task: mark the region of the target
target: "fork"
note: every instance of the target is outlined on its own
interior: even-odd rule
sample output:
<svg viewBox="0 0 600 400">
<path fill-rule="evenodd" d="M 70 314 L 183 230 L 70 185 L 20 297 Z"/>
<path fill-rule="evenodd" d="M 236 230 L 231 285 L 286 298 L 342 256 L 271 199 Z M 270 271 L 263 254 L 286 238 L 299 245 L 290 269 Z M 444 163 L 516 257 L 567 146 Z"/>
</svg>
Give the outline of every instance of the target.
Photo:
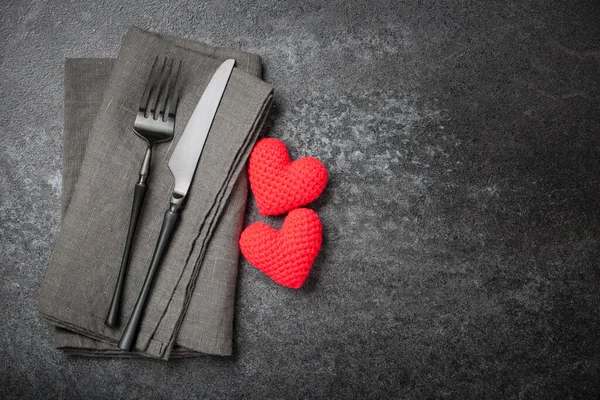
<svg viewBox="0 0 600 400">
<path fill-rule="evenodd" d="M 125 277 L 130 258 L 130 254 L 138 220 L 147 189 L 147 179 L 149 174 L 153 148 L 155 144 L 171 140 L 174 135 L 175 116 L 178 103 L 178 80 L 181 67 L 181 60 L 177 64 L 174 59 L 164 58 L 160 63 L 158 55 L 154 60 L 148 80 L 144 90 L 134 124 L 133 130 L 138 136 L 146 141 L 147 147 L 139 174 L 139 179 L 134 188 L 134 196 L 127 237 L 117 282 L 114 291 L 108 315 L 105 322 L 106 326 L 113 327 L 118 327 Z"/>
</svg>

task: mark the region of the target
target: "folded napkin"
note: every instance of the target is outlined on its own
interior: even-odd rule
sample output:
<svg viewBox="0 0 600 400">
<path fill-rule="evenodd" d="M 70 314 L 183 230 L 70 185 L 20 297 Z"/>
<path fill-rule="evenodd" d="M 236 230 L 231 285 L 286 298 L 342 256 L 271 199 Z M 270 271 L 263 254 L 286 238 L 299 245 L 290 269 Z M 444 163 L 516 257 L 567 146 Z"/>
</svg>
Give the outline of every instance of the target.
<svg viewBox="0 0 600 400">
<path fill-rule="evenodd" d="M 65 68 L 65 123 L 62 227 L 40 292 L 39 309 L 43 317 L 57 327 L 56 346 L 74 354 L 124 356 L 139 355 L 167 359 L 171 356 L 192 356 L 200 354 L 231 355 L 233 312 L 239 250 L 237 242 L 243 222 L 247 192 L 246 161 L 271 104 L 272 86 L 260 79 L 261 65 L 259 56 L 210 46 L 189 40 L 159 35 L 132 28 L 126 34 L 116 59 L 68 59 Z M 148 268 L 174 184 L 167 162 L 208 82 L 221 62 L 234 57 L 236 63 L 207 140 L 178 226 L 155 280 L 133 353 L 123 352 L 116 346 L 136 300 Z M 104 324 L 117 278 L 128 226 L 134 187 L 146 144 L 131 131 L 140 100 L 153 61 L 158 55 L 184 60 L 181 74 L 182 88 L 173 141 L 155 146 L 145 203 L 139 222 L 126 280 L 120 329 L 112 329 Z"/>
</svg>

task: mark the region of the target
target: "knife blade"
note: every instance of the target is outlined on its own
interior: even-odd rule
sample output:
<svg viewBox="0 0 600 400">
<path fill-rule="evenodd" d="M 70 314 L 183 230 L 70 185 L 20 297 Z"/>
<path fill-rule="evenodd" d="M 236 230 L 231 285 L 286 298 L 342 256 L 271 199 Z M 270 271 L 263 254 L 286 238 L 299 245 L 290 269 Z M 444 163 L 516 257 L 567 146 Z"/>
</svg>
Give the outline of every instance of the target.
<svg viewBox="0 0 600 400">
<path fill-rule="evenodd" d="M 224 62 L 218 67 L 191 116 L 177 145 L 172 154 L 168 164 L 170 170 L 174 177 L 175 181 L 174 194 L 185 197 L 189 188 L 216 113 L 236 61 L 230 58 Z"/>
<path fill-rule="evenodd" d="M 211 127 L 235 64 L 235 60 L 229 59 L 221 64 L 212 77 L 194 110 L 172 154 L 168 164 L 170 170 L 175 180 L 175 186 L 172 194 L 169 208 L 164 215 L 163 222 L 151 263 L 138 298 L 117 347 L 131 352 L 135 344 L 141 323 L 144 309 L 148 299 L 154 277 L 160 265 L 162 258 L 168 247 L 179 217 Z"/>
</svg>

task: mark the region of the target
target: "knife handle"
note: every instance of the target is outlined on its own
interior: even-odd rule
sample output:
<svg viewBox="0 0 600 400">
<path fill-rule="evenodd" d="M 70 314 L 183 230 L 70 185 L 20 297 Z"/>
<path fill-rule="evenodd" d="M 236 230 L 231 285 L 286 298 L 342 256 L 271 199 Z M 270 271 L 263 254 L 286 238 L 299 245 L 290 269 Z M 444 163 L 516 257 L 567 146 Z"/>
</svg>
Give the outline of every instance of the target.
<svg viewBox="0 0 600 400">
<path fill-rule="evenodd" d="M 105 323 L 108 326 L 114 328 L 118 326 L 125 278 L 129 262 L 132 245 L 139 217 L 145 197 L 147 189 L 147 185 L 145 181 L 141 183 L 136 183 L 134 191 L 134 196 L 130 220 L 124 252 L 122 258 L 120 269 L 109 311 Z"/>
<path fill-rule="evenodd" d="M 162 226 L 152 260 L 140 293 L 128 322 L 124 330 L 118 346 L 119 348 L 127 351 L 131 351 L 136 341 L 144 309 L 152 286 L 153 281 L 163 256 L 167 249 L 171 238 L 180 215 L 181 206 L 172 203 L 170 207 L 165 213 Z"/>
</svg>

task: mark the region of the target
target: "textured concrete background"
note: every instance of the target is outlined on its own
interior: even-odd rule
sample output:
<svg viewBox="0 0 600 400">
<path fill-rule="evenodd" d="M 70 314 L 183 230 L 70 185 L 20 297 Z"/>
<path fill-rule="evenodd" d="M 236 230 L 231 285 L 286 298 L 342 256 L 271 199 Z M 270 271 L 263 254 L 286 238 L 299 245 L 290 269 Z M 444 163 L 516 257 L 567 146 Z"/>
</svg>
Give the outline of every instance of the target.
<svg viewBox="0 0 600 400">
<path fill-rule="evenodd" d="M 600 168 L 600 3 L 594 0 L 576 2 L 512 0 L 487 2 L 381 1 L 266 1 L 255 4 L 245 1 L 82 1 L 0 0 L 0 249 L 1 253 L 0 398 L 385 398 L 598 398 L 600 391 L 600 208 L 598 203 Z M 53 349 L 51 331 L 35 311 L 37 295 L 59 227 L 59 196 L 61 191 L 62 79 L 64 57 L 114 57 L 128 24 L 255 52 L 264 56 L 266 79 L 276 85 L 276 106 L 266 134 L 286 140 L 293 156 L 315 155 L 330 168 L 331 181 L 323 197 L 314 205 L 325 226 L 324 248 L 304 289 L 295 292 L 278 287 L 245 262 L 241 266 L 236 317 L 236 355 L 231 359 L 203 358 L 164 363 L 155 361 L 70 358 Z M 251 205 L 247 221 L 262 219 Z"/>
</svg>

